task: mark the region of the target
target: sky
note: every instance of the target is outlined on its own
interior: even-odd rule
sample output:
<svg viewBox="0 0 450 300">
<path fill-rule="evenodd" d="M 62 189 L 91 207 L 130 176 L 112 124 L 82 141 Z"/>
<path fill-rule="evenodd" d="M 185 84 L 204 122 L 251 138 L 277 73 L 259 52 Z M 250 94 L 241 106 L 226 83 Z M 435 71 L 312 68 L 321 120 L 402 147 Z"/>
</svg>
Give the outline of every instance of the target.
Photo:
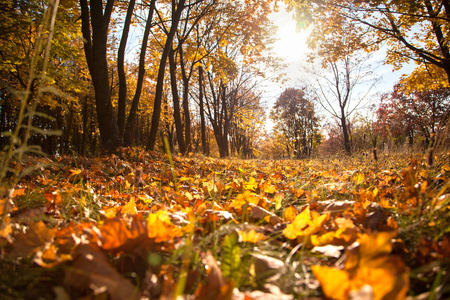
<svg viewBox="0 0 450 300">
<path fill-rule="evenodd" d="M 276 36 L 277 40 L 273 46 L 273 51 L 275 55 L 283 59 L 287 67 L 283 70 L 286 75 L 286 82 L 283 84 L 275 83 L 269 83 L 265 86 L 262 99 L 267 103 L 269 110 L 284 89 L 291 87 L 300 87 L 305 81 L 305 73 L 302 68 L 307 67 L 306 63 L 308 50 L 306 42 L 310 30 L 297 30 L 296 22 L 293 17 L 293 14 L 286 12 L 284 4 L 280 3 L 279 12 L 271 14 L 270 19 L 278 28 Z M 375 91 L 384 93 L 390 91 L 395 83 L 399 81 L 400 77 L 405 73 L 409 74 L 414 69 L 414 64 L 407 65 L 401 70 L 394 72 L 392 70 L 392 66 L 381 64 L 385 54 L 381 51 L 373 54 L 374 62 L 378 62 L 379 67 L 375 69 L 377 75 L 381 76 L 381 80 L 377 86 Z M 270 119 L 267 117 L 266 128 L 269 132 L 273 125 Z"/>
</svg>

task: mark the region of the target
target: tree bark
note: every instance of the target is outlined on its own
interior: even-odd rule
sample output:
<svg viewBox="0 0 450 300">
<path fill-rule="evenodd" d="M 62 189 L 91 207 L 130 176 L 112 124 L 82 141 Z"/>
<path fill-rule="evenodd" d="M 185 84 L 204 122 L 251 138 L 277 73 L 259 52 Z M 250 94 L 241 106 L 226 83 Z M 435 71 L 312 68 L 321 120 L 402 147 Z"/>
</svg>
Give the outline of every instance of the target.
<svg viewBox="0 0 450 300">
<path fill-rule="evenodd" d="M 220 152 L 221 152 L 221 157 L 225 157 L 229 156 L 228 132 L 228 113 L 226 97 L 226 87 L 225 85 L 221 86 L 223 87 L 221 96 L 222 100 L 223 121 L 223 127 L 222 142 L 221 144 L 222 148 Z"/>
<path fill-rule="evenodd" d="M 135 4 L 135 0 L 130 0 L 128 7 L 123 29 L 120 43 L 118 51 L 118 59 L 117 63 L 119 83 L 118 104 L 118 124 L 120 132 L 122 133 L 124 129 L 125 123 L 126 105 L 127 89 L 127 85 L 124 64 L 125 52 L 131 20 Z"/>
<path fill-rule="evenodd" d="M 172 93 L 174 116 L 176 132 L 177 141 L 179 146 L 179 150 L 182 154 L 186 154 L 186 146 L 183 133 L 183 127 L 181 119 L 180 103 L 177 85 L 176 72 L 175 52 L 172 48 L 169 53 L 169 63 L 170 77 Z"/>
<path fill-rule="evenodd" d="M 102 144 L 102 146 L 105 150 L 112 151 L 122 145 L 120 131 L 115 116 L 111 100 L 107 58 L 106 56 L 108 28 L 112 11 L 114 0 L 108 0 L 103 13 L 103 9 L 102 0 L 90 0 L 90 11 L 86 0 L 80 0 L 82 25 L 82 30 L 84 41 L 84 49 L 89 70 L 94 87 L 97 116 Z M 91 25 L 92 27 L 92 39 L 91 36 Z"/>
<path fill-rule="evenodd" d="M 191 137 L 191 124 L 189 108 L 189 101 L 188 97 L 189 91 L 189 86 L 190 76 L 187 76 L 184 63 L 182 44 L 180 44 L 179 47 L 180 66 L 183 84 L 183 103 L 182 101 L 184 116 L 184 130 L 185 134 L 186 152 L 190 152 L 192 148 Z"/>
<path fill-rule="evenodd" d="M 206 138 L 206 128 L 204 111 L 203 94 L 203 69 L 201 65 L 198 67 L 199 77 L 199 107 L 200 113 L 201 131 L 201 135 L 202 151 L 204 155 L 208 155 L 207 151 Z"/>
<path fill-rule="evenodd" d="M 156 0 L 152 0 L 150 4 L 149 13 L 147 19 L 142 43 L 141 47 L 139 63 L 138 76 L 136 88 L 130 110 L 125 127 L 123 139 L 126 146 L 131 146 L 134 141 L 135 134 L 134 129 L 140 98 L 142 92 L 143 82 L 145 74 L 145 60 L 149 34 L 151 27 L 151 22 L 153 17 L 153 13 L 155 9 Z"/>
<path fill-rule="evenodd" d="M 156 142 L 160 118 L 161 112 L 161 102 L 163 94 L 163 89 L 165 70 L 167 59 L 169 52 L 172 47 L 173 38 L 177 29 L 178 24 L 181 18 L 181 14 L 185 6 L 185 0 L 180 0 L 177 6 L 173 0 L 172 5 L 174 11 L 172 19 L 171 27 L 168 35 L 166 41 L 163 51 L 159 67 L 158 74 L 154 103 L 154 110 L 153 110 L 151 126 L 149 136 L 149 140 L 147 144 L 147 150 L 154 150 Z"/>
<path fill-rule="evenodd" d="M 351 155 L 351 147 L 350 138 L 348 130 L 348 126 L 347 121 L 343 112 L 342 112 L 343 114 L 340 120 L 343 133 L 344 141 L 344 146 L 345 150 L 348 155 Z"/>
</svg>

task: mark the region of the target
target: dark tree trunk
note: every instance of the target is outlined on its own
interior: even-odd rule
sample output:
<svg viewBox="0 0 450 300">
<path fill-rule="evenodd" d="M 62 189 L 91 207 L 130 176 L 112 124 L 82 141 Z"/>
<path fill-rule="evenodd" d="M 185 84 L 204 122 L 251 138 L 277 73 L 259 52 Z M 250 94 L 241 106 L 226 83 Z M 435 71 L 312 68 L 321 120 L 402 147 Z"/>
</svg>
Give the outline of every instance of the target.
<svg viewBox="0 0 450 300">
<path fill-rule="evenodd" d="M 102 0 L 90 0 L 90 11 L 86 0 L 80 0 L 82 25 L 82 30 L 84 41 L 84 48 L 89 71 L 91 75 L 94 87 L 97 116 L 102 144 L 103 149 L 112 151 L 121 145 L 121 137 L 118 125 L 115 116 L 111 100 L 106 52 L 107 46 L 107 36 L 109 23 L 114 2 L 114 0 L 108 0 L 103 13 L 103 9 Z M 92 26 L 92 40 L 91 37 L 91 24 Z"/>
<path fill-rule="evenodd" d="M 228 120 L 228 110 L 226 98 L 226 89 L 225 85 L 223 85 L 221 97 L 222 99 L 223 119 L 223 124 L 222 145 L 221 157 L 225 157 L 229 156 L 228 132 L 229 123 Z"/>
<path fill-rule="evenodd" d="M 163 87 L 166 63 L 169 52 L 172 47 L 173 38 L 177 29 L 178 24 L 181 18 L 181 14 L 185 7 L 185 0 L 180 0 L 175 9 L 175 4 L 173 0 L 172 9 L 176 11 L 173 14 L 170 31 L 169 31 L 163 51 L 159 67 L 158 74 L 154 103 L 154 110 L 153 110 L 151 126 L 149 136 L 149 140 L 147 144 L 147 150 L 154 150 L 156 142 L 160 118 L 161 112 L 161 104 L 163 93 Z"/>
<path fill-rule="evenodd" d="M 186 152 L 186 146 L 183 133 L 183 127 L 181 117 L 180 104 L 178 90 L 177 86 L 176 71 L 175 52 L 172 48 L 169 53 L 169 65 L 170 75 L 172 94 L 175 126 L 176 130 L 176 135 L 180 153 L 185 154 Z"/>
<path fill-rule="evenodd" d="M 183 100 L 182 105 L 183 103 L 184 121 L 184 128 L 185 136 L 186 152 L 190 152 L 192 148 L 191 137 L 191 124 L 189 108 L 189 101 L 188 97 L 189 91 L 189 86 L 190 76 L 187 76 L 184 64 L 182 44 L 180 44 L 179 47 L 180 64 L 183 84 Z"/>
<path fill-rule="evenodd" d="M 124 135 L 123 141 L 126 146 L 131 146 L 134 140 L 135 133 L 134 128 L 141 94 L 145 72 L 145 59 L 149 33 L 151 28 L 151 22 L 153 17 L 153 13 L 155 9 L 156 0 L 152 0 L 150 4 L 149 12 L 144 33 L 143 39 L 141 47 L 139 64 L 138 77 L 135 94 L 133 99 L 127 121 L 125 126 Z"/>
<path fill-rule="evenodd" d="M 124 129 L 125 121 L 126 104 L 127 90 L 127 85 L 124 65 L 125 51 L 132 16 L 135 4 L 135 0 L 130 0 L 128 7 L 123 29 L 120 43 L 118 51 L 118 59 L 117 63 L 119 83 L 118 104 L 118 124 L 120 132 L 122 133 Z"/>
<path fill-rule="evenodd" d="M 345 117 L 344 116 L 344 112 L 342 112 L 343 117 L 341 117 L 340 122 L 341 120 L 341 125 L 343 133 L 344 141 L 344 146 L 345 150 L 348 155 L 351 155 L 351 145 L 348 127 L 347 121 Z"/>
<path fill-rule="evenodd" d="M 208 154 L 206 142 L 206 128 L 204 111 L 203 94 L 203 69 L 201 65 L 198 67 L 199 77 L 199 108 L 200 112 L 201 132 L 201 137 L 202 151 L 204 155 Z"/>
</svg>

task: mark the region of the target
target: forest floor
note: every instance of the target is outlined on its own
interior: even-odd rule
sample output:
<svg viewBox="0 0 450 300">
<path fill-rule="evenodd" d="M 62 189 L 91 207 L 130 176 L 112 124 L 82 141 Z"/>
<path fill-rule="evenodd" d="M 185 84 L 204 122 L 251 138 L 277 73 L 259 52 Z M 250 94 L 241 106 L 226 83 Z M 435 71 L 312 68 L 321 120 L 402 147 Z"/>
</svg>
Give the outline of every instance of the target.
<svg viewBox="0 0 450 300">
<path fill-rule="evenodd" d="M 26 162 L 11 165 L 23 175 L 13 189 L 7 189 L 11 178 L 2 183 L 0 205 L 0 299 L 291 299 L 405 299 L 442 299 L 450 297 L 450 153 L 437 153 L 431 166 L 424 155 L 381 155 L 376 162 L 365 156 L 349 158 L 320 160 L 221 160 L 198 156 L 174 157 L 128 147 L 112 155 L 97 157 L 28 158 Z"/>
</svg>

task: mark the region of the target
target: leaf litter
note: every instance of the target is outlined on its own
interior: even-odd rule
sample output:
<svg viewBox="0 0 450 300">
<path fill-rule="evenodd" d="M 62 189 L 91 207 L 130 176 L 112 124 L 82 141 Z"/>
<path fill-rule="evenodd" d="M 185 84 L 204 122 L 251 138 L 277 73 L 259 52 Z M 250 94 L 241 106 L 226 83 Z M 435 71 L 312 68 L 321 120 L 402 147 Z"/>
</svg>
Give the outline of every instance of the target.
<svg viewBox="0 0 450 300">
<path fill-rule="evenodd" d="M 449 152 L 436 157 L 433 169 L 413 159 L 368 163 L 356 170 L 348 170 L 340 160 L 325 162 L 316 160 L 300 161 L 221 160 L 197 156 L 175 157 L 172 166 L 167 156 L 134 148 L 123 148 L 114 155 L 92 158 L 60 157 L 48 168 L 25 178 L 12 191 L 2 193 L 1 260 L 2 276 L 0 290 L 5 299 L 28 298 L 32 295 L 70 295 L 71 299 L 209 299 L 295 299 L 302 298 L 359 299 L 401 299 L 434 295 L 437 299 L 449 296 L 450 232 L 448 225 L 450 214 L 449 180 L 450 176 Z M 29 267 L 38 274 L 31 279 L 24 275 Z M 51 273 L 64 275 L 46 280 Z"/>
</svg>

